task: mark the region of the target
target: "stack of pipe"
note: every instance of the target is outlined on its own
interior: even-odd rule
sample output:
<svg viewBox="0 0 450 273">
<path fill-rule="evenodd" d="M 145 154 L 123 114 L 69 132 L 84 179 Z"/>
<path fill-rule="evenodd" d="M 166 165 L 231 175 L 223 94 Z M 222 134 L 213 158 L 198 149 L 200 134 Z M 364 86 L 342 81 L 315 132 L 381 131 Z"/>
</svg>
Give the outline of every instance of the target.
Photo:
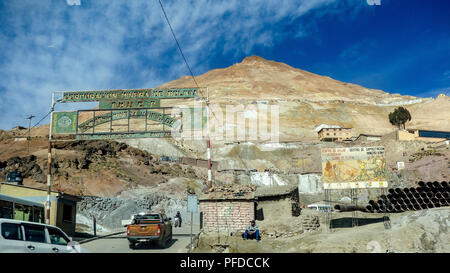
<svg viewBox="0 0 450 273">
<path fill-rule="evenodd" d="M 450 183 L 445 181 L 441 182 L 436 181 L 432 182 L 426 182 L 420 181 L 418 187 L 404 188 L 390 188 L 387 195 L 381 195 L 377 201 L 370 200 L 368 205 L 366 207 L 366 211 L 371 212 L 376 212 L 380 213 L 385 212 L 393 213 L 400 212 L 418 210 L 446 206 L 450 206 Z"/>
</svg>

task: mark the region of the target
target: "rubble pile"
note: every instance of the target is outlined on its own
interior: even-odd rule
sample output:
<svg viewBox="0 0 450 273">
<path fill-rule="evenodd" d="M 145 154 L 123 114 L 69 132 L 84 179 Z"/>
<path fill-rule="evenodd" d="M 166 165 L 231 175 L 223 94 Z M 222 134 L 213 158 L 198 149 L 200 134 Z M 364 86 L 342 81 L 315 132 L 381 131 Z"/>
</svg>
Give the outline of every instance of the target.
<svg viewBox="0 0 450 273">
<path fill-rule="evenodd" d="M 230 198 L 230 199 L 242 197 L 242 198 L 249 197 L 253 197 L 253 194 L 256 190 L 256 185 L 220 185 L 218 186 L 214 186 L 209 189 L 205 190 L 205 194 L 212 198 Z"/>
<path fill-rule="evenodd" d="M 308 232 L 312 231 L 316 231 L 320 226 L 320 224 L 319 217 L 316 215 L 302 215 L 302 227 L 304 231 L 308 231 Z"/>
<path fill-rule="evenodd" d="M 164 212 L 168 215 L 175 215 L 176 211 L 181 211 L 186 205 L 186 201 L 164 193 L 158 193 L 144 194 L 133 198 L 113 197 L 101 197 L 85 196 L 82 201 L 77 204 L 78 210 L 77 219 L 80 215 L 82 219 L 87 219 L 91 220 L 94 216 L 96 219 L 98 224 L 106 228 L 111 230 L 123 228 L 121 225 L 121 220 L 130 219 L 131 215 L 136 213 L 152 211 L 156 212 L 159 211 Z"/>
</svg>

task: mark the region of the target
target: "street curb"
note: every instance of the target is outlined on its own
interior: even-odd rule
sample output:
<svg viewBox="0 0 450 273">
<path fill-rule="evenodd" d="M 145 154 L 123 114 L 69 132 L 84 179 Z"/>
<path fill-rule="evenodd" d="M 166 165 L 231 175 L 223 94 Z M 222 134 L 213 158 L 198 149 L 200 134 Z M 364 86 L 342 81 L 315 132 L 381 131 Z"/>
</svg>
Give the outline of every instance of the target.
<svg viewBox="0 0 450 273">
<path fill-rule="evenodd" d="M 119 231 L 121 232 L 116 232 L 101 236 L 99 236 L 91 238 L 86 239 L 78 242 L 80 244 L 82 244 L 92 241 L 99 239 L 100 239 L 112 236 L 120 234 L 125 233 L 125 231 Z"/>
</svg>

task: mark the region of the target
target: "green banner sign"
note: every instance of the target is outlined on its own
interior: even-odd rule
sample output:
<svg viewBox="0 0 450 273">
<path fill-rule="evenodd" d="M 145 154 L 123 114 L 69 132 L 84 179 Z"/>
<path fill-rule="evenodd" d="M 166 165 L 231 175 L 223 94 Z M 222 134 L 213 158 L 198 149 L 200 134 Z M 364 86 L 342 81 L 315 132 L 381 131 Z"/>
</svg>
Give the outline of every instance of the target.
<svg viewBox="0 0 450 273">
<path fill-rule="evenodd" d="M 81 140 L 85 140 L 112 139 L 145 138 L 167 138 L 171 136 L 171 131 L 158 131 L 156 132 L 144 132 L 122 133 L 117 133 L 99 134 L 95 134 L 91 135 L 85 134 L 78 135 L 77 134 L 76 139 Z"/>
<path fill-rule="evenodd" d="M 147 119 L 159 122 L 170 127 L 174 127 L 176 120 L 169 115 L 147 110 L 119 110 L 115 111 L 112 111 L 112 113 L 103 114 L 95 117 L 95 123 L 93 118 L 88 120 L 80 124 L 78 128 L 81 132 L 85 132 L 90 129 L 95 125 L 96 126 L 106 123 L 111 122 L 111 117 L 113 121 L 116 120 L 132 118 Z"/>
<path fill-rule="evenodd" d="M 82 102 L 103 101 L 107 100 L 116 101 L 124 100 L 147 99 L 166 99 L 189 98 L 193 98 L 198 97 L 199 93 L 199 88 L 177 88 L 175 89 L 149 89 L 127 90 L 115 90 L 93 91 L 76 91 L 64 92 L 61 102 L 65 103 L 70 102 Z"/>
<path fill-rule="evenodd" d="M 55 134 L 75 134 L 76 132 L 77 120 L 77 113 L 78 112 L 75 111 L 71 112 L 53 112 L 52 123 L 52 132 Z"/>
<path fill-rule="evenodd" d="M 99 109 L 116 109 L 125 108 L 123 109 L 130 108 L 151 108 L 160 107 L 160 100 L 158 99 L 145 99 L 141 100 L 134 100 L 112 101 L 100 101 L 99 104 Z"/>
</svg>

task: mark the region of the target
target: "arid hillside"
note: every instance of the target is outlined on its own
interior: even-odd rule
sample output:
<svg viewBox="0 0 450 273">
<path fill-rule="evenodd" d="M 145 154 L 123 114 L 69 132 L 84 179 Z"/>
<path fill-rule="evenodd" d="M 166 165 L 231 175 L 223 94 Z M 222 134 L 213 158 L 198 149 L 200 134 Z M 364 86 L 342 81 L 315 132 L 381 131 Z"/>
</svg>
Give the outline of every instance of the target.
<svg viewBox="0 0 450 273">
<path fill-rule="evenodd" d="M 388 114 L 396 107 L 401 105 L 410 110 L 413 120 L 406 125 L 410 128 L 415 128 L 441 130 L 450 129 L 450 98 L 444 95 L 437 98 L 420 98 L 395 94 L 390 94 L 380 90 L 369 89 L 358 85 L 338 81 L 326 76 L 321 76 L 274 61 L 269 61 L 257 56 L 246 57 L 242 62 L 223 69 L 215 69 L 195 78 L 201 87 L 208 87 L 211 103 L 220 105 L 223 112 L 226 104 L 242 104 L 246 106 L 261 103 L 273 104 L 280 106 L 280 140 L 312 140 L 316 138 L 315 126 L 322 124 L 337 125 L 354 128 L 354 133 L 385 134 L 396 129 L 388 122 Z M 194 83 L 191 77 L 185 76 L 165 84 L 160 87 L 193 87 Z M 247 114 L 252 117 L 252 112 Z"/>
</svg>

